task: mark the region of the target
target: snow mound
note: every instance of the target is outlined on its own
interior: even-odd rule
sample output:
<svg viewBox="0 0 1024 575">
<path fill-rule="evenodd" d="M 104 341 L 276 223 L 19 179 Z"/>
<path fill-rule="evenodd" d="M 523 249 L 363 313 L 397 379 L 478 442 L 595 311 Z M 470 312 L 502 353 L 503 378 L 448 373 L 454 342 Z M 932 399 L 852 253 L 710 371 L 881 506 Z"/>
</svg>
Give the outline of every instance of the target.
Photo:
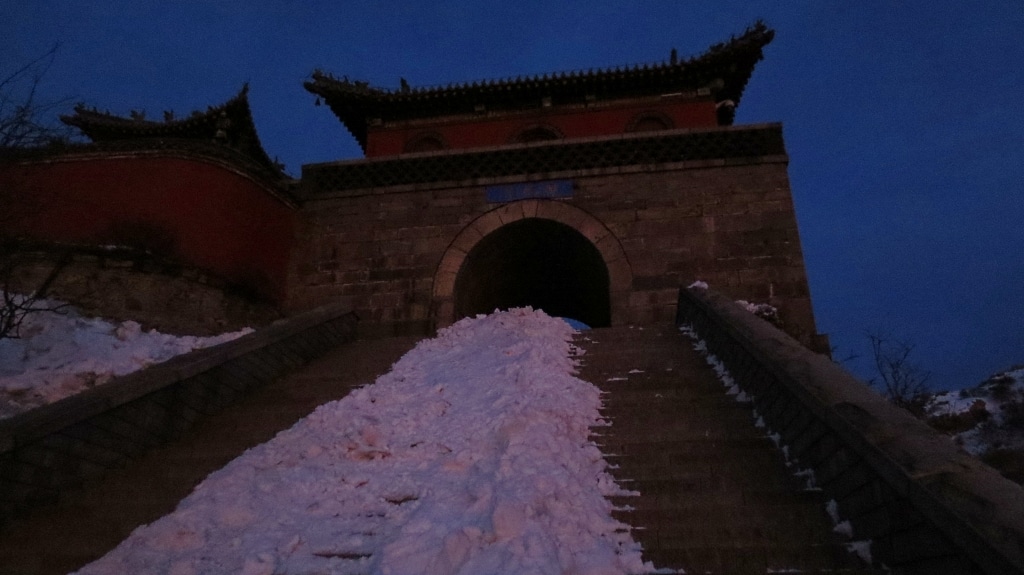
<svg viewBox="0 0 1024 575">
<path fill-rule="evenodd" d="M 109 554 L 79 572 L 91 575 L 138 572 L 190 574 L 213 573 L 533 574 L 546 573 L 602 574 L 650 572 L 626 526 L 612 518 L 607 495 L 620 494 L 597 447 L 588 440 L 588 428 L 599 423 L 599 389 L 575 377 L 571 325 L 532 309 L 522 308 L 461 321 L 419 344 L 373 384 L 353 391 L 347 398 L 320 406 L 308 417 L 209 476 L 173 513 L 136 531 Z"/>
<path fill-rule="evenodd" d="M 114 378 L 169 359 L 174 356 L 235 339 L 254 330 L 248 328 L 211 337 L 175 336 L 154 331 L 143 331 L 138 323 L 133 321 L 113 323 L 97 318 L 83 318 L 75 308 L 54 300 L 44 300 L 39 305 L 59 311 L 40 311 L 27 314 L 20 328 L 20 339 L 0 339 L 0 419 L 55 401 L 109 381 Z"/>
<path fill-rule="evenodd" d="M 775 325 L 779 325 L 780 322 L 778 309 L 776 307 L 766 303 L 754 303 L 743 300 L 738 300 L 735 302 L 747 311 Z"/>
</svg>

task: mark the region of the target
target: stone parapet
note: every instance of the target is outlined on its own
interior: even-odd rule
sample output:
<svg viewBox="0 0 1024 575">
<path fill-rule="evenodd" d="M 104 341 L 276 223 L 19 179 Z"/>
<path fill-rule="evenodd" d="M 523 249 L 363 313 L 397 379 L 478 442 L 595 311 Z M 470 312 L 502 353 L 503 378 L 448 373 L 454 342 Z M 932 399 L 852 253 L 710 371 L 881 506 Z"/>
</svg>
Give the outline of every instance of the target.
<svg viewBox="0 0 1024 575">
<path fill-rule="evenodd" d="M 625 167 L 659 165 L 686 162 L 715 161 L 725 166 L 733 161 L 772 156 L 785 156 L 781 124 L 764 124 L 743 127 L 662 131 L 655 134 L 633 134 L 486 148 L 475 150 L 403 155 L 391 158 L 307 165 L 303 167 L 301 196 L 307 199 L 367 193 L 375 188 L 446 183 L 479 182 L 505 176 L 540 175 L 540 179 L 549 178 L 554 174 L 569 173 L 580 175 L 620 170 Z"/>
<path fill-rule="evenodd" d="M 837 504 L 840 518 L 851 522 L 854 540 L 868 541 L 874 561 L 897 573 L 930 575 L 979 573 L 994 574 L 1024 573 L 1024 490 L 957 447 L 951 441 L 905 411 L 897 408 L 824 356 L 810 352 L 799 343 L 722 295 L 700 290 L 680 290 L 677 324 L 691 326 L 753 401 L 756 410 L 799 467 L 813 470 L 817 485 Z"/>
<path fill-rule="evenodd" d="M 326 351 L 355 337 L 356 316 L 339 305 L 321 307 L 277 322 L 236 340 L 179 356 L 158 365 L 116 379 L 104 385 L 5 420 L 0 420 L 0 526 L 20 513 L 60 497 L 65 491 L 123 465 L 126 460 L 179 436 L 199 418 L 216 412 L 253 390 L 322 355 Z"/>
</svg>

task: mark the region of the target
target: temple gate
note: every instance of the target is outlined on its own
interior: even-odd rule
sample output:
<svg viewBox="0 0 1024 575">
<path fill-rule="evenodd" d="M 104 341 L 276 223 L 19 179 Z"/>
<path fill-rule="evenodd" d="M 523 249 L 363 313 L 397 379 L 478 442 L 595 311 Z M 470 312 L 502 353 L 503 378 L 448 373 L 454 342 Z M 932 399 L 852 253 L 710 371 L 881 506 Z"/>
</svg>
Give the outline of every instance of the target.
<svg viewBox="0 0 1024 575">
<path fill-rule="evenodd" d="M 810 345 L 815 329 L 787 173 L 787 161 L 780 124 L 733 126 L 734 110 L 772 32 L 760 24 L 697 57 L 623 69 L 565 73 L 444 87 L 385 89 L 316 72 L 305 87 L 324 101 L 365 150 L 364 160 L 305 165 L 299 190 L 304 222 L 293 261 L 290 305 L 300 309 L 339 299 L 350 304 L 372 329 L 383 334 L 426 332 L 466 316 L 519 305 L 531 305 L 597 326 L 670 321 L 679 287 L 701 279 L 738 298 L 774 304 L 786 329 Z"/>
<path fill-rule="evenodd" d="M 671 321 L 679 288 L 700 279 L 732 297 L 777 306 L 782 327 L 806 344 L 825 351 L 824 340 L 817 337 L 787 172 L 781 124 L 732 125 L 746 85 L 774 32 L 759 23 L 741 35 L 694 57 L 632 67 L 556 74 L 441 87 L 386 89 L 316 71 L 305 87 L 326 104 L 364 149 L 364 159 L 305 165 L 300 180 L 291 180 L 262 148 L 249 111 L 246 88 L 225 104 L 185 117 L 148 120 L 140 112 L 127 119 L 79 106 L 65 121 L 81 129 L 95 143 L 26 152 L 0 170 L 0 178 L 13 173 L 45 200 L 38 222 L 75 220 L 54 229 L 28 222 L 24 232 L 38 240 L 100 245 L 161 238 L 174 257 L 221 275 L 293 312 L 328 303 L 348 304 L 360 317 L 364 335 L 425 334 L 465 316 L 528 304 L 597 326 Z M 169 170 L 186 178 L 162 177 Z"/>
</svg>

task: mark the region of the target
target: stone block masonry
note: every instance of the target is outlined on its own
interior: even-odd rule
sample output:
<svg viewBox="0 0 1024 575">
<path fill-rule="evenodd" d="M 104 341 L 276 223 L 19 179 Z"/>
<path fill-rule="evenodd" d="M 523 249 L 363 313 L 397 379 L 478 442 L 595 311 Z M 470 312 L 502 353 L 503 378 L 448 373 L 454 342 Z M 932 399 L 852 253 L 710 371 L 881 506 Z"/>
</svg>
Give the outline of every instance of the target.
<svg viewBox="0 0 1024 575">
<path fill-rule="evenodd" d="M 289 276 L 290 309 L 302 309 L 330 302 L 344 302 L 360 316 L 362 329 L 382 334 L 426 333 L 459 319 L 461 285 L 474 285 L 471 281 L 456 282 L 469 261 L 483 257 L 473 249 L 503 226 L 534 218 L 563 223 L 595 247 L 607 268 L 611 324 L 667 322 L 673 318 L 678 288 L 701 279 L 733 297 L 776 305 L 786 331 L 807 345 L 814 341 L 815 328 L 779 125 L 763 125 L 695 131 L 683 130 L 565 142 L 520 145 L 468 152 L 444 152 L 304 167 L 302 222 Z M 571 196 L 519 198 L 509 202 L 489 202 L 501 186 L 522 190 L 545 189 L 536 182 L 571 183 Z M 526 237 L 513 237 L 508 245 L 493 249 L 494 254 L 513 253 L 528 242 Z M 542 238 L 538 241 L 554 252 L 571 249 Z M 567 278 L 551 277 L 551 284 L 570 284 Z M 566 254 L 566 261 L 577 261 L 582 255 Z"/>
<path fill-rule="evenodd" d="M 144 330 L 155 329 L 161 332 L 182 335 L 210 336 L 251 326 L 266 325 L 282 316 L 274 305 L 208 272 L 132 248 L 110 248 L 55 244 L 23 245 L 15 260 L 10 289 L 19 293 L 37 292 L 42 286 L 47 285 L 46 297 L 74 303 L 83 315 L 138 322 Z"/>
<path fill-rule="evenodd" d="M 58 499 L 63 493 L 116 467 L 152 448 L 180 436 L 196 419 L 216 412 L 255 389 L 316 358 L 340 344 L 355 338 L 356 316 L 340 305 L 323 307 L 276 322 L 249 335 L 221 345 L 189 353 L 49 405 L 0 421 L 0 525 L 36 506 Z"/>
</svg>

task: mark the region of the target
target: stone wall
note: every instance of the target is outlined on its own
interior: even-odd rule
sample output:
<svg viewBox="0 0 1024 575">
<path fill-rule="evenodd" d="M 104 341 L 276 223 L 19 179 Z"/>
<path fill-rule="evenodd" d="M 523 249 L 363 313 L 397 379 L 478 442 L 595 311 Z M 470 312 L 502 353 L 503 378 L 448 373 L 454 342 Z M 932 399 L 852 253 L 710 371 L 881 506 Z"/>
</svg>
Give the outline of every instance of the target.
<svg viewBox="0 0 1024 575">
<path fill-rule="evenodd" d="M 234 341 L 189 353 L 54 403 L 0 421 L 0 525 L 31 508 L 59 498 L 66 491 L 95 478 L 150 449 L 179 436 L 199 418 L 217 412 L 254 389 L 285 374 L 355 336 L 355 316 L 336 304 L 283 320 Z"/>
<path fill-rule="evenodd" d="M 21 245 L 15 256 L 10 289 L 22 293 L 36 292 L 45 285 L 47 297 L 70 302 L 85 315 L 121 321 L 136 320 L 142 327 L 176 335 L 208 336 L 249 327 L 260 327 L 282 316 L 276 307 L 245 286 L 239 286 L 203 270 L 130 248 L 112 248 L 51 244 Z"/>
<path fill-rule="evenodd" d="M 428 154 L 384 162 L 371 160 L 304 167 L 302 220 L 290 280 L 289 308 L 300 309 L 338 300 L 352 307 L 369 328 L 385 333 L 422 333 L 457 320 L 449 301 L 461 261 L 484 236 L 513 221 L 534 217 L 554 219 L 573 228 L 601 250 L 612 278 L 612 324 L 672 321 L 678 288 L 700 279 L 737 298 L 777 305 L 786 330 L 805 343 L 812 343 L 815 329 L 803 260 L 778 125 L 696 132 L 676 131 L 668 135 L 642 135 L 494 149 L 489 152 Z M 488 202 L 488 188 L 546 181 L 571 182 L 571 198 L 524 198 L 514 202 Z M 475 177 L 452 181 L 462 173 Z M 365 187 L 376 180 L 384 185 Z"/>
<path fill-rule="evenodd" d="M 723 296 L 701 290 L 681 290 L 677 323 L 692 327 L 747 394 L 770 432 L 777 433 L 796 469 L 812 469 L 817 487 L 838 504 L 838 517 L 851 523 L 853 540 L 868 542 L 876 567 L 884 565 L 895 573 L 919 575 L 968 574 L 1018 574 L 1024 572 L 1024 489 L 955 446 L 950 439 L 895 406 L 822 355 L 811 353 L 797 342 Z"/>
</svg>

